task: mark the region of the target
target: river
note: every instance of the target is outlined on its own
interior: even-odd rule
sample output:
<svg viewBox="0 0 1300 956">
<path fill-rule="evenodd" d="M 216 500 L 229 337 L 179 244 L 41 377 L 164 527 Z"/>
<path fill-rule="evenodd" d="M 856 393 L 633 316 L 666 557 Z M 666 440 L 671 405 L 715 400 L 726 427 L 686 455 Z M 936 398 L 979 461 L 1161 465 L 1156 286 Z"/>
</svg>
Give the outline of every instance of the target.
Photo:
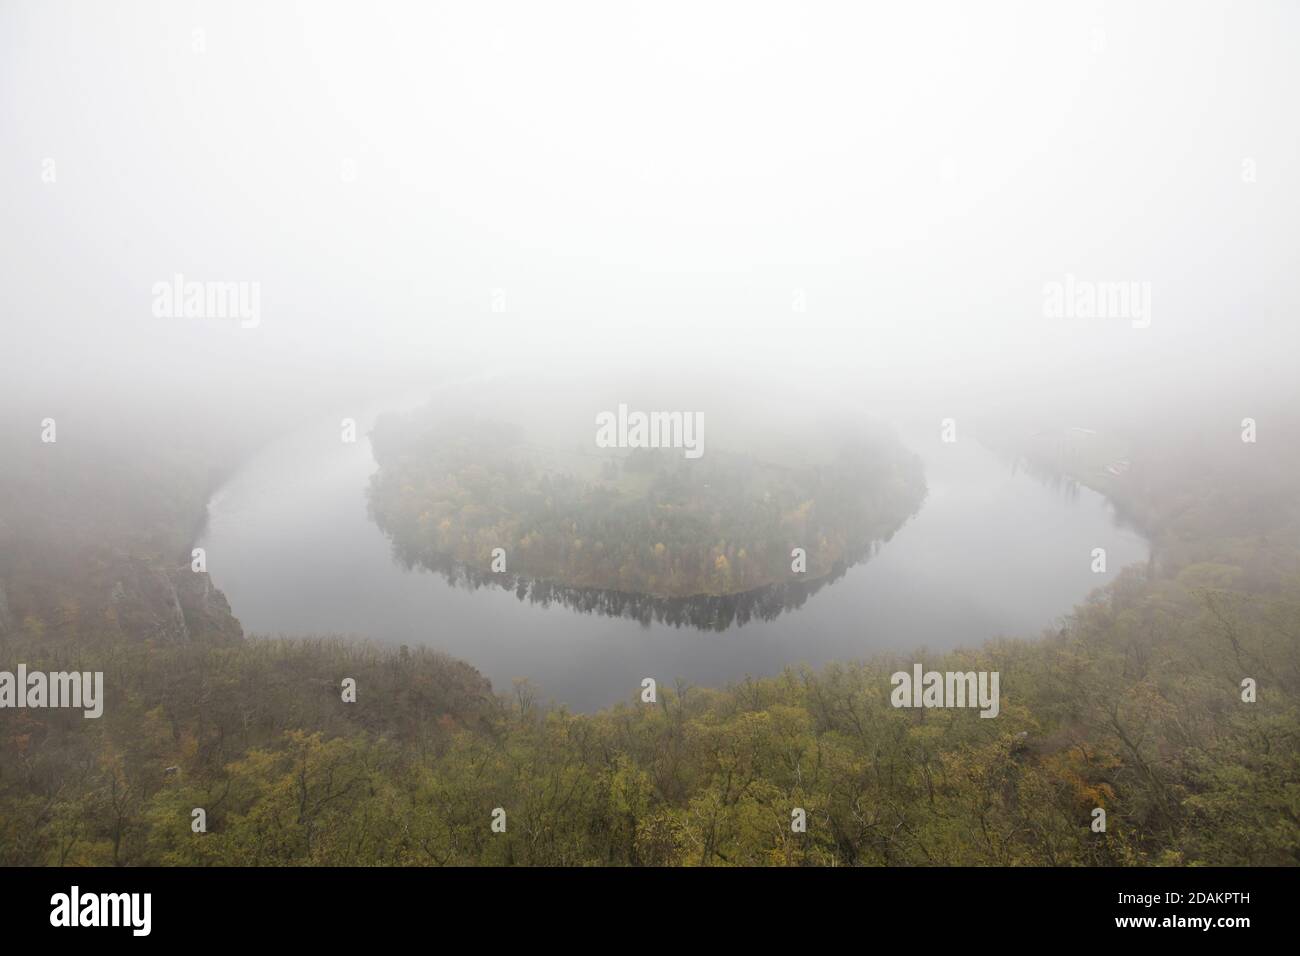
<svg viewBox="0 0 1300 956">
<path fill-rule="evenodd" d="M 704 686 L 779 672 L 784 665 L 856 659 L 881 651 L 972 646 L 998 635 L 1032 637 L 1055 623 L 1093 589 L 1106 583 L 1126 564 L 1147 561 L 1148 544 L 1137 531 L 1119 524 L 1107 499 L 1087 488 L 1054 489 L 970 439 L 948 445 L 903 435 L 922 457 L 929 493 L 921 510 L 872 557 L 778 617 L 708 632 L 529 603 L 500 587 L 456 588 L 432 572 L 406 570 L 392 558 L 389 542 L 367 515 L 365 488 L 376 467 L 365 433 L 374 410 L 360 417 L 356 443 L 341 442 L 338 417 L 303 428 L 269 445 L 242 466 L 212 498 L 202 540 L 211 575 L 250 634 L 350 634 L 386 643 L 435 646 L 478 667 L 501 692 L 517 677 L 528 677 L 545 698 L 585 711 L 633 697 L 645 676 L 669 686 L 678 678 Z M 1107 549 L 1107 573 L 1092 572 L 1092 548 Z"/>
</svg>

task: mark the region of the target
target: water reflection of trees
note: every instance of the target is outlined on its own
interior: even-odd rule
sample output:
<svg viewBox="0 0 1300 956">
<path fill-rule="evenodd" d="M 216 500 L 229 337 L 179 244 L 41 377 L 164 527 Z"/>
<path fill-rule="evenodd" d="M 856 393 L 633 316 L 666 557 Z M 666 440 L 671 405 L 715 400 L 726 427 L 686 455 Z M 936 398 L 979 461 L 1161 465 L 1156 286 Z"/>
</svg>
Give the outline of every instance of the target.
<svg viewBox="0 0 1300 956">
<path fill-rule="evenodd" d="M 987 441 L 986 446 L 1016 474 L 1024 473 L 1065 500 L 1077 501 L 1085 488 L 1102 495 L 1110 506 L 1114 525 L 1137 531 L 1149 538 L 1150 533 L 1113 479 L 1096 466 L 1095 461 L 1082 454 L 1076 443 L 1066 441 L 1013 443 Z"/>
<path fill-rule="evenodd" d="M 872 558 L 892 536 L 892 531 L 882 540 L 875 540 L 850 560 L 837 562 L 829 574 L 810 580 L 798 580 L 731 595 L 700 595 L 688 597 L 662 597 L 646 594 L 594 588 L 578 588 L 506 573 L 488 573 L 441 556 L 423 552 L 393 542 L 393 557 L 409 571 L 419 568 L 438 574 L 453 586 L 473 591 L 483 587 L 499 587 L 513 591 L 519 600 L 546 607 L 557 604 L 581 613 L 634 619 L 646 627 L 653 623 L 704 630 L 720 631 L 755 620 L 772 621 L 784 612 L 799 608 L 815 593 L 844 576 L 849 568 Z"/>
<path fill-rule="evenodd" d="M 1079 498 L 1083 485 L 1074 475 L 1072 469 L 1077 466 L 1066 455 L 1058 455 L 1052 458 L 1041 459 L 1020 454 L 1002 451 L 998 456 L 1009 462 L 1013 475 L 1023 472 L 1064 499 L 1073 501 Z"/>
</svg>

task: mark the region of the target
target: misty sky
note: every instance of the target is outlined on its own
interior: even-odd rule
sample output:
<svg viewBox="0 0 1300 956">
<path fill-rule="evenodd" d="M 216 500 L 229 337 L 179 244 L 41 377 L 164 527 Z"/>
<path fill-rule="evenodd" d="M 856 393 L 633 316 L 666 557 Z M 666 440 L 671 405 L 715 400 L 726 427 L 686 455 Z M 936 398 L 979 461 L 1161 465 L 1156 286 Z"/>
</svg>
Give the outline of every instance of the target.
<svg viewBox="0 0 1300 956">
<path fill-rule="evenodd" d="M 740 374 L 784 388 L 994 392 L 1005 400 L 1069 382 L 1120 403 L 1232 381 L 1259 392 L 1287 390 L 1300 350 L 1296 253 L 1300 7 L 1293 3 L 351 3 L 58 3 L 0 1 L 0 372 L 6 397 L 95 396 L 138 381 L 255 390 L 267 381 L 414 380 L 441 368 L 614 378 L 632 368 L 706 377 Z M 261 283 L 261 325 L 153 316 L 150 288 L 179 272 L 188 279 Z M 1084 280 L 1150 282 L 1152 325 L 1045 317 L 1043 285 L 1069 274 Z"/>
</svg>

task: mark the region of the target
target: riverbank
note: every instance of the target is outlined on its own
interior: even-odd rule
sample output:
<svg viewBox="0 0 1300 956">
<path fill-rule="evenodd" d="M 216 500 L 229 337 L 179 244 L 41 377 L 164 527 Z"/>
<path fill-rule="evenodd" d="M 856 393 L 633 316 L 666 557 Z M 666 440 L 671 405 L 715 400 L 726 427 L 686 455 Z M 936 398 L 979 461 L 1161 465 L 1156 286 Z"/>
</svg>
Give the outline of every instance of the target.
<svg viewBox="0 0 1300 956">
<path fill-rule="evenodd" d="M 629 684 L 619 705 L 583 715 L 549 707 L 527 681 L 494 696 L 472 668 L 426 650 L 335 641 L 216 640 L 105 630 L 49 577 L 31 586 L 43 596 L 0 640 L 3 660 L 49 670 L 104 671 L 104 715 L 97 721 L 49 710 L 7 713 L 0 737 L 0 861 L 7 865 L 439 865 L 443 864 L 972 865 L 1294 864 L 1300 840 L 1287 786 L 1300 770 L 1295 608 L 1300 604 L 1294 510 L 1275 510 L 1267 532 L 1239 526 L 1223 537 L 1206 524 L 1251 511 L 1252 495 L 1272 488 L 1285 457 L 1275 448 L 1245 465 L 1210 508 L 1175 508 L 1163 544 L 1218 555 L 1214 563 L 1162 563 L 1157 575 L 1125 575 L 1077 608 L 1058 630 L 1038 640 L 990 641 L 968 651 L 877 654 L 859 663 L 798 667 L 709 689 L 661 681 L 652 704 Z M 1000 674 L 1000 708 L 995 720 L 969 710 L 898 709 L 890 705 L 890 674 L 920 666 L 926 671 Z M 1166 477 L 1165 487 L 1146 486 L 1158 501 L 1187 502 L 1201 473 L 1139 457 L 1136 474 Z M 194 806 L 207 809 L 207 832 L 197 836 L 189 827 Z M 791 808 L 805 810 L 807 831 L 788 831 Z M 489 826 L 498 807 L 509 821 L 504 835 Z M 1091 829 L 1097 807 L 1107 811 L 1106 832 Z M 1241 696 L 1247 677 L 1259 691 L 1249 704 Z M 73 621 L 64 641 L 43 639 Z M 174 476 L 160 471 L 152 478 L 166 488 Z"/>
</svg>

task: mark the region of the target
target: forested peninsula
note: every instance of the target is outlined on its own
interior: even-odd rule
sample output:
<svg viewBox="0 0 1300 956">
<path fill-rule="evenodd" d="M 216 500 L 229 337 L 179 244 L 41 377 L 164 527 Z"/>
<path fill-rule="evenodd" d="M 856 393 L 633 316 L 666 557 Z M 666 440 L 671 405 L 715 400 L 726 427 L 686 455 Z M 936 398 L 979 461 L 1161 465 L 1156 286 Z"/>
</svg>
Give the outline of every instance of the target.
<svg viewBox="0 0 1300 956">
<path fill-rule="evenodd" d="M 695 461 L 670 448 L 601 449 L 591 446 L 555 447 L 537 442 L 520 426 L 494 421 L 429 421 L 419 414 L 381 419 L 370 438 L 379 466 L 369 491 L 371 513 L 405 562 L 440 570 L 452 562 L 482 573 L 507 572 L 512 582 L 520 578 L 579 589 L 595 589 L 664 598 L 717 597 L 824 579 L 865 558 L 876 543 L 888 540 L 921 505 L 926 489 L 919 460 L 887 433 L 863 430 L 784 447 L 776 441 L 766 458 L 714 448 Z"/>
</svg>

